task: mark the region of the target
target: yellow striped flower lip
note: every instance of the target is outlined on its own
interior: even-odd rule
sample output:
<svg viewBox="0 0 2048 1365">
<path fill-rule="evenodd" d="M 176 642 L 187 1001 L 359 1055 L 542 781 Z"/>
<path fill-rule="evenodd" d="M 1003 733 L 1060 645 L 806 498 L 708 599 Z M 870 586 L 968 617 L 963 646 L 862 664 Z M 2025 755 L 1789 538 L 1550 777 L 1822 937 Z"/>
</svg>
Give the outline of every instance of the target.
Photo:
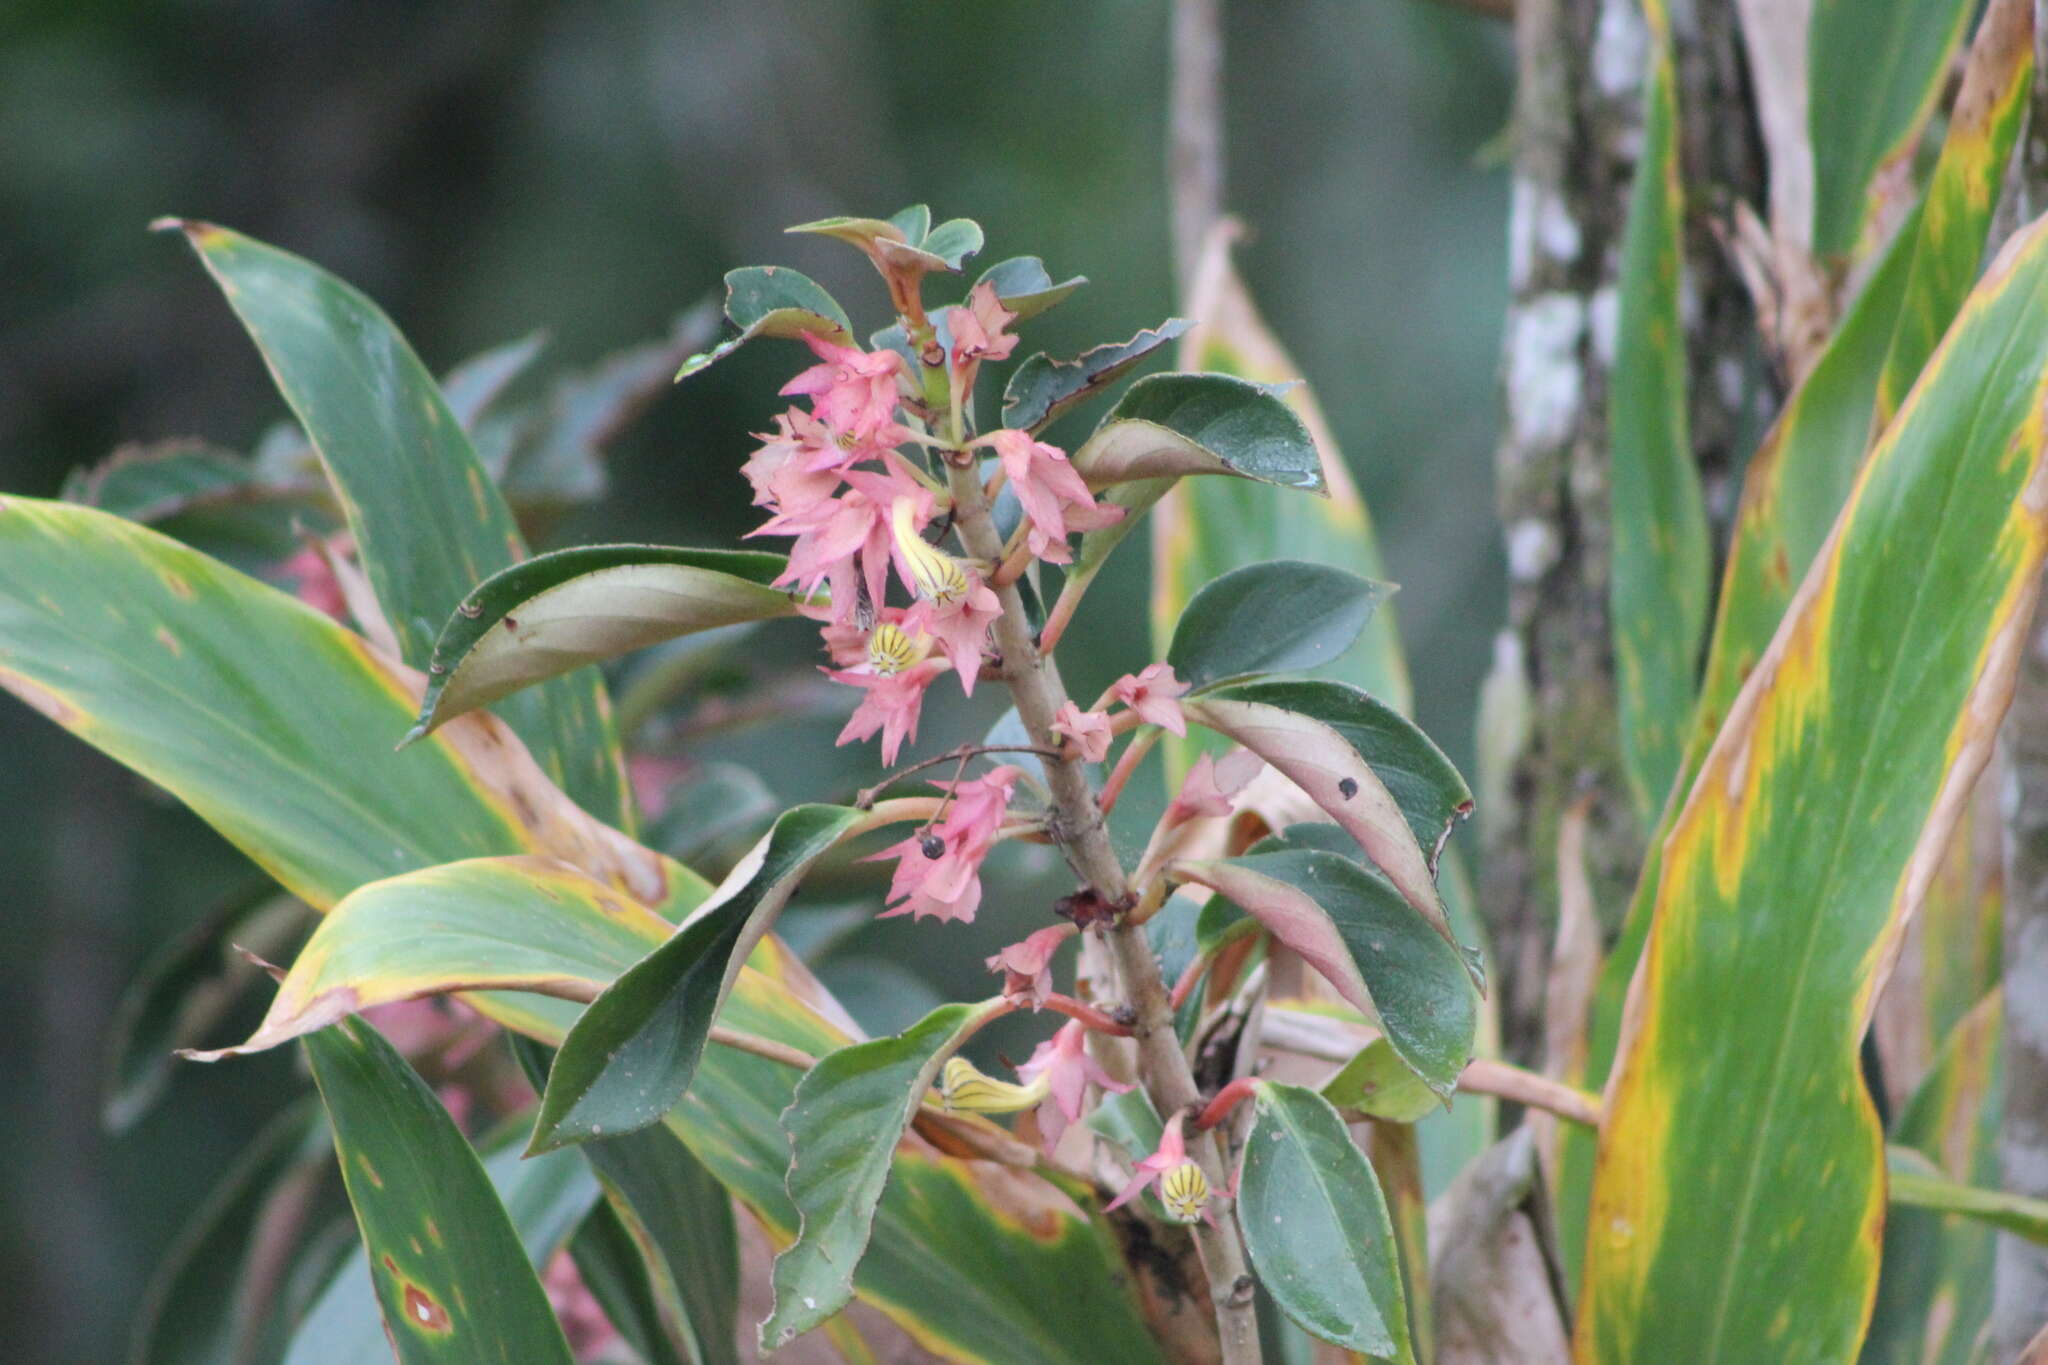
<svg viewBox="0 0 2048 1365">
<path fill-rule="evenodd" d="M 883 622 L 876 625 L 870 633 L 867 650 L 867 663 L 872 673 L 884 676 L 897 675 L 916 665 L 930 654 L 931 639 L 921 633 L 912 635 L 894 623 Z"/>
<path fill-rule="evenodd" d="M 981 1072 L 965 1058 L 956 1056 L 947 1061 L 942 1071 L 938 1089 L 943 1108 L 950 1112 L 1012 1113 L 1035 1107 L 1044 1100 L 1049 1091 L 1049 1084 L 1043 1076 L 1024 1086 L 996 1079 Z"/>
<path fill-rule="evenodd" d="M 914 510 L 910 499 L 898 499 L 892 509 L 892 527 L 895 540 L 919 595 L 938 605 L 948 605 L 966 595 L 969 585 L 965 569 L 959 561 L 925 541 L 912 522 Z"/>
<path fill-rule="evenodd" d="M 1169 1216 L 1182 1223 L 1190 1224 L 1199 1220 L 1210 1197 L 1210 1185 L 1200 1166 L 1190 1159 L 1164 1173 L 1159 1185 L 1161 1202 Z"/>
</svg>

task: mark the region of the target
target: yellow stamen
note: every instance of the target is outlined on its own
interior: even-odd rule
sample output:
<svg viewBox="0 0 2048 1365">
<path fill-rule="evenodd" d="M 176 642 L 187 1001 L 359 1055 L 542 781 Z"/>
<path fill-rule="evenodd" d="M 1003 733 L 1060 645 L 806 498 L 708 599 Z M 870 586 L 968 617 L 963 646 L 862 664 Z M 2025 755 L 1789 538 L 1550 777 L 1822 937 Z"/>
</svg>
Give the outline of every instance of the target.
<svg viewBox="0 0 2048 1365">
<path fill-rule="evenodd" d="M 1199 1219 L 1210 1197 L 1210 1185 L 1202 1169 L 1194 1161 L 1186 1161 L 1165 1173 L 1160 1182 L 1159 1189 L 1162 1204 L 1169 1215 L 1179 1222 L 1191 1224 Z"/>
<path fill-rule="evenodd" d="M 966 595 L 969 585 L 965 570 L 959 561 L 926 542 L 912 523 L 913 507 L 909 499 L 898 499 L 892 510 L 892 526 L 896 542 L 920 595 L 938 605 L 948 605 Z"/>
<path fill-rule="evenodd" d="M 1042 1075 L 1027 1086 L 1005 1082 L 986 1075 L 965 1058 L 954 1056 L 944 1065 L 938 1089 L 943 1107 L 950 1112 L 1011 1113 L 1035 1107 L 1044 1100 L 1049 1091 L 1048 1080 Z"/>
<path fill-rule="evenodd" d="M 890 676 L 902 673 L 923 660 L 930 652 L 930 638 L 920 634 L 914 637 L 893 623 L 883 622 L 874 627 L 868 641 L 867 659 L 870 670 L 877 675 Z"/>
</svg>

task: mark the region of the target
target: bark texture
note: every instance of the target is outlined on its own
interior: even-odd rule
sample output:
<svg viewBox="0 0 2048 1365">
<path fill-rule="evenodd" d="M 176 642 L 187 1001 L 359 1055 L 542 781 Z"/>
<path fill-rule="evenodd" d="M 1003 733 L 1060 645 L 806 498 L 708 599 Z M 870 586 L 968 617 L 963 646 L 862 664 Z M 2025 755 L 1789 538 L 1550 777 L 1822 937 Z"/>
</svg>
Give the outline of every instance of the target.
<svg viewBox="0 0 2048 1365">
<path fill-rule="evenodd" d="M 1485 874 L 1482 890 L 1499 963 L 1505 1051 L 1513 1060 L 1531 1062 L 1540 1043 L 1545 967 L 1556 898 L 1555 853 L 1559 820 L 1578 798 L 1591 797 L 1586 850 L 1594 897 L 1611 929 L 1626 903 L 1646 839 L 1622 777 L 1607 604 L 1610 553 L 1606 400 L 1613 345 L 1620 242 L 1641 134 L 1641 96 L 1650 39 L 1636 0 L 1518 0 L 1514 19 L 1518 79 L 1509 248 L 1511 302 L 1504 334 L 1505 421 L 1495 464 L 1509 570 L 1509 604 L 1482 713 L 1481 786 L 1494 797 L 1481 811 Z M 1706 480 L 1710 516 L 1724 526 L 1731 508 L 1733 458 L 1755 440 L 1759 365 L 1753 310 L 1722 239 L 1735 202 L 1764 202 L 1763 169 L 1732 0 L 1705 0 L 1674 17 L 1687 215 L 1685 316 L 1692 381 L 1691 439 Z"/>
</svg>

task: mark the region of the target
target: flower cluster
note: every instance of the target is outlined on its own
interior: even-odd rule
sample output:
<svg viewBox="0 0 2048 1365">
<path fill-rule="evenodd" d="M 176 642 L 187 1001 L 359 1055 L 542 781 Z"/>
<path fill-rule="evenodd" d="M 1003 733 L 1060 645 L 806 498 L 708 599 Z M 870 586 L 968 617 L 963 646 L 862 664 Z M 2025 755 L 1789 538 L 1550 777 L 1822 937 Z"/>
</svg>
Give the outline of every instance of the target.
<svg viewBox="0 0 2048 1365">
<path fill-rule="evenodd" d="M 1001 611 L 988 577 L 999 567 L 961 559 L 934 545 L 929 532 L 950 511 L 950 496 L 928 462 L 937 450 L 968 461 L 985 449 L 1024 509 L 1018 548 L 1048 563 L 1070 563 L 1069 535 L 1109 525 L 1123 515 L 1123 508 L 1098 503 L 1062 451 L 1023 431 L 1004 429 L 969 438 L 959 421 L 983 361 L 1007 359 L 1017 342 L 1007 329 L 1016 317 L 985 282 L 961 305 L 942 310 L 930 331 L 950 341 L 926 350 L 928 364 L 945 366 L 951 441 L 930 434 L 942 416 L 926 406 L 916 366 L 894 348 L 867 351 L 807 332 L 803 338 L 819 361 L 783 386 L 782 394 L 808 401 L 777 416 L 743 470 L 767 519 L 751 535 L 791 537 L 789 563 L 776 582 L 814 600 L 808 611 L 821 619 L 832 663 L 827 676 L 865 693 L 838 739 L 843 744 L 880 735 L 883 761 L 893 763 L 905 742 L 915 739 L 922 700 L 930 684 L 950 669 L 970 694 L 984 665 L 991 626 Z M 889 605 L 891 569 L 908 603 Z"/>
</svg>

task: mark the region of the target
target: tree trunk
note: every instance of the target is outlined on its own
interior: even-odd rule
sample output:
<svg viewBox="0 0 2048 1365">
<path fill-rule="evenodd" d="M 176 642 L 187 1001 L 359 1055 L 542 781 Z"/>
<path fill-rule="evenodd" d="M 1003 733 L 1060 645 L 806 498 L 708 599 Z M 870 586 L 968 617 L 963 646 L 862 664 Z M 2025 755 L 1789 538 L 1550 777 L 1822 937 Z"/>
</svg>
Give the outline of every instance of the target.
<svg viewBox="0 0 2048 1365">
<path fill-rule="evenodd" d="M 1494 798 L 1482 806 L 1483 890 L 1499 967 L 1505 1051 L 1512 1060 L 1531 1061 L 1539 1047 L 1545 964 L 1556 900 L 1555 847 L 1560 817 L 1582 793 L 1593 797 L 1587 856 L 1595 897 L 1611 930 L 1626 904 L 1647 836 L 1630 804 L 1622 769 L 1607 609 L 1610 544 L 1606 404 L 1621 236 L 1637 150 L 1649 36 L 1636 0 L 1518 0 L 1514 19 L 1518 75 L 1509 254 L 1511 299 L 1504 339 L 1505 422 L 1497 457 L 1498 496 L 1509 566 L 1509 604 L 1482 715 L 1481 788 Z M 1757 345 L 1750 301 L 1715 230 L 1735 201 L 1761 202 L 1764 177 L 1731 0 L 1702 0 L 1675 23 L 1683 173 L 1688 207 L 1686 304 L 1693 446 L 1706 478 L 1710 516 L 1724 524 L 1732 507 L 1731 458 L 1753 443 Z"/>
</svg>

